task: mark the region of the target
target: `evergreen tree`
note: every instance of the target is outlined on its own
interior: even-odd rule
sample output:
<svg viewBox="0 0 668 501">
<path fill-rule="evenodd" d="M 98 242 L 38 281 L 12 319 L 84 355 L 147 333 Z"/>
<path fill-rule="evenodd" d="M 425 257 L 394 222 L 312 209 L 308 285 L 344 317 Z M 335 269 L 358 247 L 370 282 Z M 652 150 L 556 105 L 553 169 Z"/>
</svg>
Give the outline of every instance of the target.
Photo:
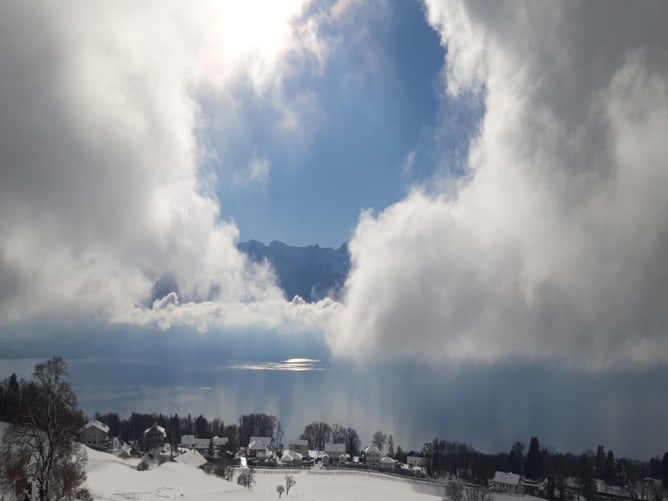
<svg viewBox="0 0 668 501">
<path fill-rule="evenodd" d="M 662 479 L 661 468 L 661 462 L 657 456 L 650 459 L 649 470 L 649 474 L 650 478 L 657 479 Z"/>
<path fill-rule="evenodd" d="M 394 449 L 394 445 L 393 436 L 390 434 L 388 437 L 388 456 L 393 457 L 394 457 L 395 453 Z"/>
<path fill-rule="evenodd" d="M 665 452 L 663 458 L 661 467 L 662 479 L 664 489 L 668 489 L 668 452 Z"/>
<path fill-rule="evenodd" d="M 524 460 L 524 454 L 525 444 L 522 442 L 518 441 L 513 444 L 508 459 L 508 470 L 513 473 L 517 474 L 521 474 L 523 470 Z"/>
<path fill-rule="evenodd" d="M 400 462 L 404 463 L 406 462 L 407 454 L 402 450 L 401 446 L 398 446 L 396 450 L 395 459 L 399 460 Z"/>
<path fill-rule="evenodd" d="M 169 428 L 168 426 L 170 444 L 171 444 L 172 451 L 175 451 L 181 442 L 180 419 L 178 414 L 174 414 L 169 421 Z"/>
<path fill-rule="evenodd" d="M 195 423 L 195 434 L 197 438 L 209 438 L 209 428 L 207 419 L 202 415 L 201 415 L 196 418 Z"/>
<path fill-rule="evenodd" d="M 539 443 L 537 437 L 531 437 L 529 449 L 527 456 L 525 471 L 526 476 L 530 479 L 535 480 L 543 476 L 544 473 Z"/>
<path fill-rule="evenodd" d="M 597 479 L 604 479 L 605 477 L 604 473 L 605 469 L 606 456 L 605 451 L 603 445 L 599 445 L 597 449 L 596 457 L 595 462 L 595 474 Z"/>
<path fill-rule="evenodd" d="M 5 397 L 4 419 L 11 424 L 16 422 L 18 408 L 20 403 L 21 395 L 20 387 L 15 372 L 10 377 L 7 385 L 7 389 Z"/>
<path fill-rule="evenodd" d="M 589 462 L 588 458 L 584 453 L 581 457 L 579 466 L 580 472 L 579 476 L 580 478 L 580 485 L 584 497 L 586 501 L 593 501 L 596 491 L 596 486 L 593 469 Z"/>
<path fill-rule="evenodd" d="M 606 483 L 610 484 L 614 483 L 616 476 L 616 463 L 613 451 L 609 449 L 606 459 L 604 469 L 604 479 Z"/>
</svg>

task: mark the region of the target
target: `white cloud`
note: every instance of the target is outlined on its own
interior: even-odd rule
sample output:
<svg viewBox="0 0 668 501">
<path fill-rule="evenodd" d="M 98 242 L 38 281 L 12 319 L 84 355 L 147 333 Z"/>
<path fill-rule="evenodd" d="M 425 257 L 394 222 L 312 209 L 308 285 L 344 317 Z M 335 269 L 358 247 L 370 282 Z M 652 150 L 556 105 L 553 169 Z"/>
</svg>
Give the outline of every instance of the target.
<svg viewBox="0 0 668 501">
<path fill-rule="evenodd" d="M 265 329 L 271 329 L 287 333 L 293 332 L 320 331 L 341 313 L 341 304 L 327 298 L 315 303 L 307 303 L 297 296 L 291 301 L 287 301 L 281 297 L 249 301 L 221 300 L 177 303 L 171 294 L 159 301 L 155 301 L 151 309 L 135 306 L 115 311 L 108 319 L 113 323 L 140 326 L 157 326 L 164 330 L 182 326 L 195 327 L 203 333 L 213 327 L 233 328 L 246 327 L 255 327 Z"/>
<path fill-rule="evenodd" d="M 258 182 L 261 186 L 266 187 L 266 184 L 269 178 L 270 168 L 271 164 L 269 160 L 265 158 L 259 157 L 254 153 L 249 163 L 249 181 L 254 182 Z"/>
<path fill-rule="evenodd" d="M 262 96 L 282 116 L 290 110 L 282 95 L 282 81 L 307 57 L 325 57 L 316 37 L 307 35 L 296 20 L 305 14 L 307 1 L 269 2 L 203 2 L 196 8 L 177 2 L 107 3 L 72 1 L 58 4 L 34 1 L 5 5 L 0 23 L 0 182 L 0 320 L 14 321 L 40 314 L 80 314 L 145 323 L 142 314 L 164 323 L 179 310 L 190 311 L 196 303 L 237 305 L 243 312 L 233 316 L 240 320 L 250 315 L 247 303 L 284 301 L 269 266 L 249 264 L 235 246 L 239 234 L 235 224 L 225 221 L 213 191 L 211 175 L 201 170 L 202 160 L 212 155 L 198 140 L 198 132 L 213 118 L 202 110 L 202 100 L 213 95 L 231 106 L 216 111 L 215 122 L 230 121 L 243 105 L 238 99 L 240 86 Z M 141 307 L 150 297 L 152 283 L 168 272 L 178 284 L 178 296 L 165 298 L 154 311 Z M 269 174 L 269 160 L 258 158 L 250 174 L 263 182 Z M 291 112 L 290 119 L 296 129 L 300 117 Z"/>
<path fill-rule="evenodd" d="M 414 149 L 409 151 L 404 160 L 402 167 L 402 172 L 406 175 L 410 174 L 413 169 L 415 164 L 416 150 Z"/>
<path fill-rule="evenodd" d="M 363 213 L 350 245 L 353 261 L 343 312 L 329 338 L 333 351 L 342 356 L 412 357 L 438 363 L 445 361 L 496 360 L 512 357 L 549 360 L 589 368 L 668 362 L 667 314 L 668 196 L 667 146 L 663 138 L 668 130 L 668 38 L 658 19 L 666 17 L 666 7 L 657 3 L 634 6 L 613 2 L 577 2 L 561 5 L 444 1 L 426 1 L 428 18 L 447 47 L 447 92 L 454 96 L 471 92 L 483 94 L 485 107 L 479 135 L 472 142 L 468 164 L 469 173 L 454 196 L 418 190 L 378 215 Z"/>
</svg>

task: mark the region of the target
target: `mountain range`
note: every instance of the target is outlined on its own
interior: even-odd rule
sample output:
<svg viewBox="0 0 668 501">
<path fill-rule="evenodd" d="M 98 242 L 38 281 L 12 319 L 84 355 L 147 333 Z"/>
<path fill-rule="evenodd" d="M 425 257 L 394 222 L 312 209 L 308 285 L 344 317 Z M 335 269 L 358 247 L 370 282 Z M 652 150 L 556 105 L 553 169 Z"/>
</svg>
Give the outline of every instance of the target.
<svg viewBox="0 0 668 501">
<path fill-rule="evenodd" d="M 238 243 L 238 249 L 243 252 L 252 260 L 256 262 L 267 260 L 272 266 L 276 273 L 279 284 L 283 289 L 290 300 L 297 294 L 308 302 L 317 301 L 327 296 L 337 298 L 346 279 L 351 265 L 347 244 L 341 245 L 338 249 L 316 245 L 301 247 L 291 246 L 279 241 L 272 241 L 268 246 L 256 240 Z"/>
</svg>

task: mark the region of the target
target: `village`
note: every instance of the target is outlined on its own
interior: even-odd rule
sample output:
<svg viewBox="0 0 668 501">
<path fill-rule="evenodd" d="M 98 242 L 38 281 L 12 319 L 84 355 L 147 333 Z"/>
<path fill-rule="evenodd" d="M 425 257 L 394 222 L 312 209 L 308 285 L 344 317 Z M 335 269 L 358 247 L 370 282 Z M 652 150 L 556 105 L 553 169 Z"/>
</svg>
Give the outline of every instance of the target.
<svg viewBox="0 0 668 501">
<path fill-rule="evenodd" d="M 238 479 L 247 478 L 241 473 L 250 470 L 259 472 L 292 473 L 304 471 L 313 472 L 364 472 L 398 478 L 442 488 L 445 498 L 454 501 L 487 501 L 492 499 L 495 493 L 505 496 L 527 496 L 568 501 L 582 499 L 662 501 L 664 492 L 661 480 L 649 477 L 615 484 L 594 478 L 594 469 L 587 470 L 584 476 L 561 477 L 557 482 L 546 475 L 525 475 L 504 471 L 496 471 L 487 479 L 474 478 L 472 468 L 456 468 L 454 472 L 439 474 L 430 470 L 429 458 L 424 455 L 406 455 L 403 462 L 372 444 L 362 448 L 359 455 L 348 455 L 345 443 L 325 442 L 321 450 L 309 448 L 309 441 L 304 438 L 289 440 L 285 448 L 271 436 L 250 436 L 248 442 L 235 450 L 230 450 L 228 437 L 199 438 L 193 434 L 185 434 L 180 437 L 180 442 L 175 448 L 168 442 L 166 429 L 156 423 L 144 430 L 140 439 L 128 444 L 111 435 L 109 426 L 95 418 L 86 423 L 79 434 L 81 442 L 93 449 L 126 458 L 135 457 L 142 459 L 137 465 L 137 470 L 149 470 L 167 462 L 174 462 L 188 465 L 230 480 L 238 473 Z"/>
<path fill-rule="evenodd" d="M 109 426 L 99 420 L 93 419 L 85 424 L 80 434 L 81 442 L 91 448 L 112 453 L 132 455 L 144 458 L 148 462 L 182 461 L 187 457 L 188 464 L 196 464 L 204 469 L 211 469 L 217 466 L 255 467 L 268 468 L 277 467 L 300 468 L 324 467 L 355 468 L 410 476 L 418 478 L 426 478 L 425 458 L 418 456 L 408 456 L 405 464 L 387 455 L 382 455 L 380 449 L 373 444 L 362 449 L 359 456 L 351 456 L 347 454 L 343 443 L 326 442 L 322 450 L 309 449 L 308 440 L 296 439 L 288 441 L 287 447 L 280 447 L 271 436 L 251 436 L 247 445 L 236 451 L 228 450 L 229 438 L 223 437 L 199 438 L 192 434 L 182 435 L 179 445 L 174 449 L 168 441 L 166 429 L 156 423 L 144 431 L 141 439 L 132 444 L 124 443 L 117 437 L 111 436 Z"/>
</svg>

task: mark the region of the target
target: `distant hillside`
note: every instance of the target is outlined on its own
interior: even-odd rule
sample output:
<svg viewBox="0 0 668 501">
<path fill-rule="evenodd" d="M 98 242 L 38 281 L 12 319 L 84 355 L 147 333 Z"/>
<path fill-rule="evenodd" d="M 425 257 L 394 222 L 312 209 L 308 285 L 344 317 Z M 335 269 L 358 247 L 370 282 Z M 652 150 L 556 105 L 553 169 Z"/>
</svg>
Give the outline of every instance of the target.
<svg viewBox="0 0 668 501">
<path fill-rule="evenodd" d="M 239 243 L 237 247 L 255 261 L 261 261 L 267 259 L 276 272 L 280 285 L 285 291 L 289 300 L 297 294 L 310 303 L 328 296 L 336 297 L 344 283 L 350 269 L 350 257 L 346 243 L 337 249 L 328 247 L 323 249 L 317 245 L 313 246 L 301 247 L 290 246 L 281 242 L 273 241 L 267 246 L 260 242 L 252 240 L 247 242 Z"/>
</svg>

